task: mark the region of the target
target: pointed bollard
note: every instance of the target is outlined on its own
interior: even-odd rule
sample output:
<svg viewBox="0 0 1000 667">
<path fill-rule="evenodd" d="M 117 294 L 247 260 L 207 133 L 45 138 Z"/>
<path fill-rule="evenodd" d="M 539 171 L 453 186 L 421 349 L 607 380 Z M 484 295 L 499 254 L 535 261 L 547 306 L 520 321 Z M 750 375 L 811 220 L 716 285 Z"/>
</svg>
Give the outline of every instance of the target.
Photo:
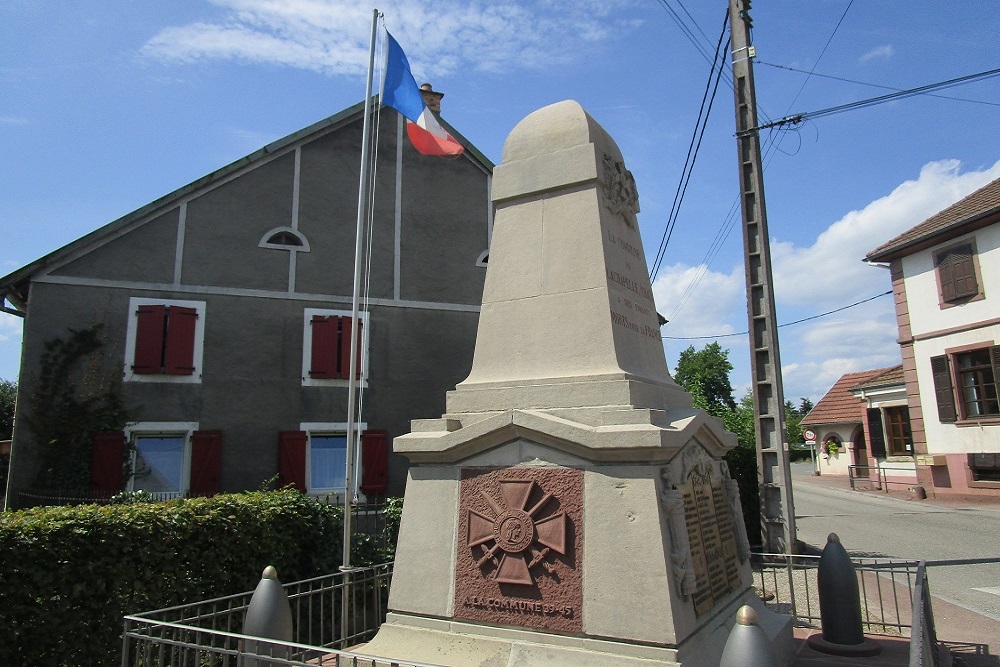
<svg viewBox="0 0 1000 667">
<path fill-rule="evenodd" d="M 243 634 L 270 640 L 290 642 L 294 639 L 292 614 L 289 600 L 273 566 L 267 566 L 251 598 L 244 621 Z M 285 658 L 290 658 L 290 647 L 278 646 L 266 641 L 246 640 L 243 650 L 251 654 Z M 251 656 L 241 656 L 240 667 L 265 667 L 278 664 Z"/>
<path fill-rule="evenodd" d="M 862 611 L 856 571 L 853 562 L 835 533 L 830 533 L 818 564 L 818 588 L 822 633 L 809 636 L 807 643 L 812 649 L 826 653 L 847 656 L 871 656 L 881 652 L 881 646 L 865 637 L 863 632 Z"/>
<path fill-rule="evenodd" d="M 720 667 L 777 667 L 777 662 L 771 645 L 765 632 L 759 627 L 757 615 L 752 607 L 744 605 L 737 612 L 736 624 L 730 633 L 725 645 L 720 662 Z"/>
</svg>

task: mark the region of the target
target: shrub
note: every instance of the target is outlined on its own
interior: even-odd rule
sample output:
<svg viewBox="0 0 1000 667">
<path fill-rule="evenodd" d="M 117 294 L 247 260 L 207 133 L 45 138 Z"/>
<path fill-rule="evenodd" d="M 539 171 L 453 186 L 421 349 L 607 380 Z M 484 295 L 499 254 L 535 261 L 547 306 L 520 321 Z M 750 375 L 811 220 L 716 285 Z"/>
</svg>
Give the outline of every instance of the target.
<svg viewBox="0 0 1000 667">
<path fill-rule="evenodd" d="M 6 621 L 0 625 L 0 664 L 13 667 L 44 664 L 73 666 L 118 664 L 123 615 L 254 589 L 264 566 L 274 564 L 284 582 L 335 572 L 342 558 L 342 509 L 289 490 L 173 500 L 161 503 L 136 502 L 101 506 L 45 507 L 0 514 L 0 605 Z M 394 534 L 381 542 L 389 548 L 370 544 L 367 535 L 356 538 L 356 566 L 391 558 Z"/>
</svg>

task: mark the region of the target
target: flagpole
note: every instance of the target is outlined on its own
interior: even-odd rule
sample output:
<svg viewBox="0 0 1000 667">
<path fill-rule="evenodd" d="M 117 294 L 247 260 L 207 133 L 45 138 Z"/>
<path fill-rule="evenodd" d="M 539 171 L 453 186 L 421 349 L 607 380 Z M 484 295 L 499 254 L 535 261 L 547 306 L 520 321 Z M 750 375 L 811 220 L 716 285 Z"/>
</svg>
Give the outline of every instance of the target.
<svg viewBox="0 0 1000 667">
<path fill-rule="evenodd" d="M 354 501 L 354 479 L 355 457 L 358 442 L 357 425 L 355 417 L 358 369 L 357 365 L 359 296 L 363 266 L 364 226 L 366 219 L 370 166 L 369 147 L 371 139 L 371 123 L 372 89 L 375 60 L 375 48 L 379 10 L 373 9 L 369 59 L 364 106 L 364 117 L 358 202 L 354 276 L 352 302 L 350 353 L 348 378 L 347 443 L 345 479 L 345 499 L 343 519 L 344 534 L 343 545 L 342 570 L 351 570 L 351 546 L 352 526 L 351 507 Z"/>
<path fill-rule="evenodd" d="M 341 570 L 344 576 L 341 606 L 341 641 L 346 642 L 350 626 L 350 574 L 351 570 L 352 520 L 351 509 L 354 502 L 354 478 L 355 456 L 358 439 L 355 415 L 357 404 L 356 399 L 358 367 L 357 368 L 359 298 L 363 266 L 364 226 L 366 219 L 370 166 L 369 150 L 371 131 L 372 88 L 375 59 L 375 48 L 379 10 L 373 9 L 369 59 L 364 104 L 363 131 L 357 217 L 354 276 L 352 302 L 350 354 L 349 360 L 344 508 L 343 513 L 343 546 Z"/>
</svg>

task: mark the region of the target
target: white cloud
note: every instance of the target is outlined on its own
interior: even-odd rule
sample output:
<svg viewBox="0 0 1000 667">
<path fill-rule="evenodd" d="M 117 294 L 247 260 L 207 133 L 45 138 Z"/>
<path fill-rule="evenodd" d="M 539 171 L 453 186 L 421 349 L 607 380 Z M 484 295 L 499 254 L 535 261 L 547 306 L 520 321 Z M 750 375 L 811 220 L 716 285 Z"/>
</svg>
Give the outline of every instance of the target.
<svg viewBox="0 0 1000 667">
<path fill-rule="evenodd" d="M 576 51 L 566 47 L 570 42 L 599 43 L 621 38 L 621 31 L 635 27 L 636 21 L 610 18 L 620 7 L 594 1 L 551 0 L 535 3 L 525 1 L 396 0 L 382 3 L 388 27 L 406 51 L 413 73 L 418 79 L 447 75 L 462 67 L 498 72 L 512 68 L 541 68 L 568 61 Z M 363 75 L 367 67 L 371 17 L 371 7 L 351 0 L 212 0 L 223 12 L 223 18 L 164 28 L 141 49 L 148 58 L 186 63 L 217 59 L 288 66 L 333 75 Z"/>
<path fill-rule="evenodd" d="M 1000 176 L 1000 161 L 985 169 L 961 172 L 958 160 L 943 160 L 926 164 L 916 179 L 904 182 L 887 195 L 872 202 L 862 209 L 849 212 L 820 234 L 812 246 L 799 247 L 789 243 L 772 243 L 772 254 L 776 298 L 779 303 L 814 306 L 816 310 L 842 306 L 889 288 L 890 283 L 883 269 L 870 268 L 862 260 L 867 253 Z"/>
<path fill-rule="evenodd" d="M 859 62 L 863 63 L 877 58 L 888 59 L 894 55 L 894 48 L 890 45 L 881 45 L 870 50 L 859 58 Z"/>
<path fill-rule="evenodd" d="M 15 126 L 20 126 L 29 124 L 29 119 L 25 117 L 13 116 L 0 116 L 0 125 Z"/>
</svg>

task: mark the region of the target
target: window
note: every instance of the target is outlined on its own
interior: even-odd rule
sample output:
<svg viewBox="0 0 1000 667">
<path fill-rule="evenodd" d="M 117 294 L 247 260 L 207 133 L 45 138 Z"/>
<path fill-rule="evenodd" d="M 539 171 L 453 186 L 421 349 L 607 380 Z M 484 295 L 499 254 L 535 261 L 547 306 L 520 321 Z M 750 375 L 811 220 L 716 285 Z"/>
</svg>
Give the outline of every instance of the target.
<svg viewBox="0 0 1000 667">
<path fill-rule="evenodd" d="M 339 384 L 346 386 L 350 371 L 350 352 L 352 332 L 351 312 L 313 309 L 305 309 L 302 377 L 303 385 L 309 386 Z M 357 378 L 363 381 L 367 378 L 367 358 L 366 349 L 367 313 L 359 313 L 355 367 Z"/>
<path fill-rule="evenodd" d="M 279 439 L 279 476 L 281 485 L 291 484 L 301 491 L 308 493 L 342 493 L 346 490 L 347 425 L 342 423 L 301 424 L 301 430 L 281 432 Z M 360 459 L 356 461 L 356 469 L 362 491 L 367 494 L 382 494 L 386 492 L 388 444 L 388 434 L 383 430 L 366 431 L 364 423 L 358 427 L 363 430 L 361 437 Z"/>
<path fill-rule="evenodd" d="M 977 279 L 976 255 L 974 246 L 970 241 L 941 251 L 933 256 L 940 290 L 941 303 L 948 304 L 961 303 L 980 294 L 979 283 Z"/>
<path fill-rule="evenodd" d="M 968 454 L 968 465 L 972 474 L 972 481 L 1000 482 L 1000 454 L 994 453 L 980 453 L 976 454 Z"/>
<path fill-rule="evenodd" d="M 131 298 L 129 308 L 130 316 L 128 324 L 125 354 L 125 367 L 124 380 L 129 381 L 182 382 L 197 383 L 201 381 L 201 368 L 204 337 L 204 324 L 205 302 L 197 301 L 169 301 L 153 299 Z"/>
<path fill-rule="evenodd" d="M 913 444 L 912 439 L 908 409 L 904 407 L 886 407 L 885 412 L 885 425 L 887 438 L 888 452 L 889 456 L 903 456 L 912 455 Z"/>
<path fill-rule="evenodd" d="M 190 495 L 211 495 L 219 491 L 222 435 L 220 431 L 198 430 L 197 423 L 162 423 L 140 422 L 128 428 L 123 436 L 132 443 L 131 476 L 126 487 L 131 491 L 145 491 L 167 497 Z"/>
<path fill-rule="evenodd" d="M 279 227 L 266 232 L 259 242 L 258 247 L 284 250 L 310 252 L 309 242 L 304 235 L 296 229 L 289 227 Z"/>
<path fill-rule="evenodd" d="M 1000 348 L 995 347 L 957 354 L 954 358 L 958 379 L 960 399 L 964 417 L 969 418 L 985 416 L 1000 416 L 1000 405 L 998 401 L 996 361 L 1000 361 Z"/>
<path fill-rule="evenodd" d="M 1000 417 L 1000 400 L 998 396 L 998 380 L 1000 376 L 1000 346 L 990 346 L 934 357 L 930 360 L 937 399 L 939 418 L 941 422 L 954 422 L 958 419 L 969 420 Z"/>
</svg>

